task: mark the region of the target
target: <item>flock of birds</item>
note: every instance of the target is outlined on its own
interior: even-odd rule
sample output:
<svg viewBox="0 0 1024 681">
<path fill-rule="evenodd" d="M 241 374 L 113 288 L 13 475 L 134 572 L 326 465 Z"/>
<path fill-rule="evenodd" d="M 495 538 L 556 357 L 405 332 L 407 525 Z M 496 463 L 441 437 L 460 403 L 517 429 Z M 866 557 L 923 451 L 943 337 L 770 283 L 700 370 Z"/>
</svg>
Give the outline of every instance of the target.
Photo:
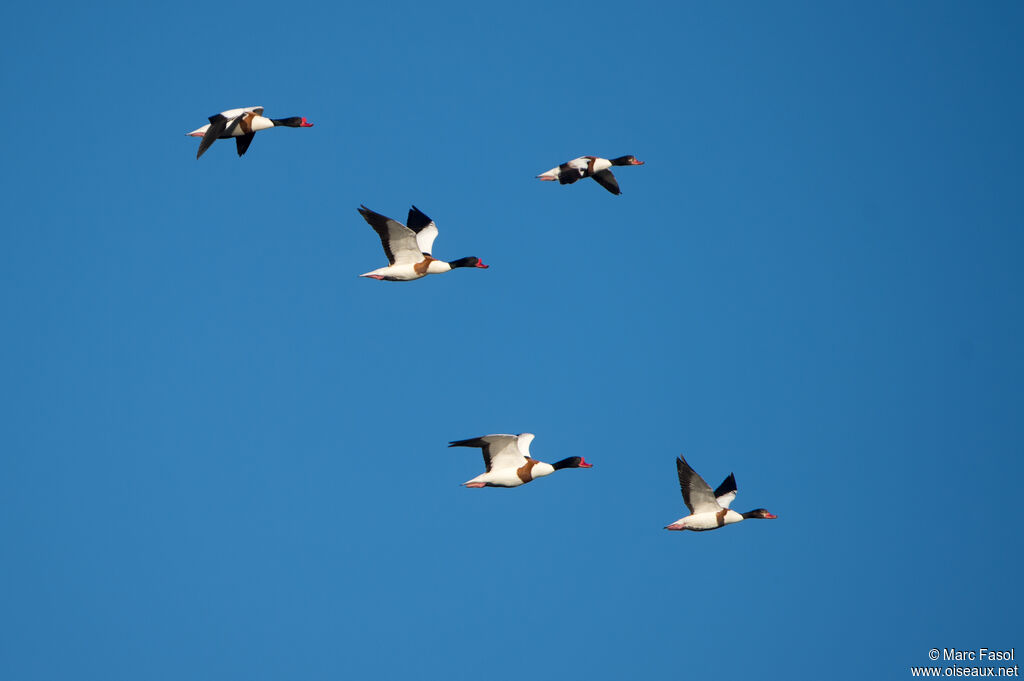
<svg viewBox="0 0 1024 681">
<path fill-rule="evenodd" d="M 433 244 L 438 234 L 437 224 L 415 206 L 411 207 L 405 225 L 362 206 L 358 211 L 380 238 L 389 265 L 371 271 L 359 276 L 386 281 L 409 281 L 463 267 L 488 268 L 478 257 L 470 256 L 448 262 L 432 257 Z M 530 454 L 529 447 L 535 436 L 531 433 L 497 434 L 450 442 L 449 447 L 474 447 L 482 450 L 486 471 L 462 484 L 468 488 L 497 487 L 514 488 L 563 469 L 593 467 L 583 457 L 571 456 L 551 464 L 534 459 Z M 753 518 L 772 519 L 778 517 L 761 508 L 741 514 L 729 508 L 738 491 L 732 472 L 715 491 L 680 455 L 676 461 L 678 478 L 684 502 L 691 513 L 666 526 L 668 530 L 707 531 Z M 304 116 L 275 119 L 263 117 L 264 107 L 249 107 L 228 110 L 209 117 L 209 123 L 187 134 L 201 139 L 197 153 L 198 160 L 217 139 L 235 139 L 238 156 L 246 153 L 257 131 L 280 127 L 314 127 Z M 617 181 L 610 169 L 615 166 L 644 165 L 631 154 L 613 159 L 585 156 L 568 161 L 537 176 L 538 179 L 568 184 L 590 177 L 612 194 L 621 194 Z"/>
</svg>

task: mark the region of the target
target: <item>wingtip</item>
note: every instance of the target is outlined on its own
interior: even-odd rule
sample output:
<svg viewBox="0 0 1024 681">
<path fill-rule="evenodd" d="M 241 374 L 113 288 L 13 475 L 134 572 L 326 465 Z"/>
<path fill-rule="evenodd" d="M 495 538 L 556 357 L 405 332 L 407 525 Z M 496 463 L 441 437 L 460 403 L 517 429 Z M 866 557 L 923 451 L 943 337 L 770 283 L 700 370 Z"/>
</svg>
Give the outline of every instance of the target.
<svg viewBox="0 0 1024 681">
<path fill-rule="evenodd" d="M 415 205 L 411 205 L 407 219 L 407 227 L 418 233 L 421 230 L 430 224 L 433 220 Z"/>
</svg>

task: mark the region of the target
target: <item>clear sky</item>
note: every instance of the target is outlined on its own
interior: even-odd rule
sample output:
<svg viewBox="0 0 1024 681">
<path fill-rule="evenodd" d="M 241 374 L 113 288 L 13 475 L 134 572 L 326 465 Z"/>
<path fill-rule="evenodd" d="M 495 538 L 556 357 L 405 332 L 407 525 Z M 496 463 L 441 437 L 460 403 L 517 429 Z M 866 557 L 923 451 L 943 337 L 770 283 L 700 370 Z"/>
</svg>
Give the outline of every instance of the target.
<svg viewBox="0 0 1024 681">
<path fill-rule="evenodd" d="M 1024 427 L 1022 4 L 1013 2 L 824 3 L 820 2 L 272 3 L 15 3 L 0 22 L 0 79 L 6 120 L 0 238 L 0 677 L 13 680 L 352 679 L 905 679 L 932 647 L 1023 648 L 1020 505 Z M 490 265 L 398 285 L 356 277 L 387 262 L 358 205 L 402 219 L 413 202 L 438 222 L 437 257 L 479 256 Z M 445 448 L 449 440 L 523 430 L 536 433 L 532 454 L 546 462 L 581 454 L 593 463 L 513 490 L 460 488 L 483 469 L 477 450 Z M 673 461 L 680 452 L 713 486 L 735 471 L 740 511 L 764 506 L 780 517 L 701 534 L 661 529 L 684 514 Z M 307 116 L 315 128 L 261 131 L 243 159 L 223 140 L 197 161 L 191 131 L 219 110 L 257 105 L 274 117 Z M 614 197 L 589 180 L 563 187 L 533 176 L 582 154 L 638 156 L 646 166 L 616 169 L 623 196 Z"/>
</svg>

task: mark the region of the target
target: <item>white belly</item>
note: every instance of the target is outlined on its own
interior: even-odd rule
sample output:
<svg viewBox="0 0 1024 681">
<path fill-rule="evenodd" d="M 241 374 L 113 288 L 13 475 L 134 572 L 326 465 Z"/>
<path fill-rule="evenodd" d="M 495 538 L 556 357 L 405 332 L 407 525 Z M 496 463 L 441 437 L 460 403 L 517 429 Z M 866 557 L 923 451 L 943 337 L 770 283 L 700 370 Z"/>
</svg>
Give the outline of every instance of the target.
<svg viewBox="0 0 1024 681">
<path fill-rule="evenodd" d="M 426 273 L 421 274 L 415 270 L 413 264 L 402 264 L 383 267 L 361 275 L 363 277 L 382 277 L 387 280 L 402 281 L 408 281 L 417 279 L 423 277 Z"/>
<path fill-rule="evenodd" d="M 677 521 L 672 525 L 682 524 L 682 529 L 687 529 L 695 531 L 704 531 L 716 529 L 722 526 L 739 522 L 744 519 L 742 515 L 732 510 L 727 510 L 722 517 L 719 512 L 705 512 L 697 514 L 692 514 Z"/>
<path fill-rule="evenodd" d="M 515 469 L 500 469 L 482 474 L 462 484 L 473 483 L 483 483 L 491 486 L 504 487 L 516 487 L 525 483 L 522 480 Z"/>
</svg>

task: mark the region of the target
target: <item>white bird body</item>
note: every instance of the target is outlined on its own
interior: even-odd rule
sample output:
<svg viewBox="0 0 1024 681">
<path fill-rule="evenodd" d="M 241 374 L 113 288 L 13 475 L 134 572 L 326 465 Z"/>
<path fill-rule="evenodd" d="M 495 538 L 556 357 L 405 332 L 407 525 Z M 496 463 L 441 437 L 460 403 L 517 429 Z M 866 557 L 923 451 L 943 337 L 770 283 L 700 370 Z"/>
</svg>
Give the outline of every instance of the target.
<svg viewBox="0 0 1024 681">
<path fill-rule="evenodd" d="M 726 510 L 723 516 L 716 512 L 705 512 L 692 514 L 676 521 L 667 527 L 670 529 L 687 529 L 697 531 L 711 530 L 726 525 L 740 522 L 744 519 L 742 515 L 732 510 Z"/>
<path fill-rule="evenodd" d="M 388 266 L 376 269 L 358 276 L 389 281 L 409 281 L 421 278 L 429 274 L 438 274 L 448 272 L 457 267 L 475 267 L 484 269 L 488 268 L 477 257 L 469 257 L 447 262 L 433 258 L 431 254 L 433 244 L 438 234 L 436 223 L 414 206 L 410 209 L 406 226 L 361 205 L 359 212 L 378 235 L 389 262 Z"/>
<path fill-rule="evenodd" d="M 692 513 L 668 525 L 665 529 L 701 531 L 714 530 L 729 524 L 734 524 L 749 518 L 773 519 L 777 517 L 764 509 L 758 509 L 742 514 L 728 508 L 736 495 L 737 490 L 734 475 L 730 474 L 714 492 L 702 477 L 680 456 L 677 460 L 677 471 L 684 502 Z"/>
<path fill-rule="evenodd" d="M 560 174 L 568 169 L 576 172 L 581 177 L 588 177 L 598 172 L 612 167 L 611 160 L 599 157 L 585 156 L 574 159 L 543 173 L 537 177 L 541 178 L 558 180 Z"/>
<path fill-rule="evenodd" d="M 487 471 L 461 484 L 471 488 L 494 487 L 518 487 L 540 477 L 545 477 L 563 468 L 592 468 L 582 457 L 571 457 L 552 464 L 533 459 L 530 455 L 529 446 L 535 436 L 531 433 L 522 433 L 518 435 L 504 434 L 492 434 L 477 438 L 451 442 L 449 446 L 481 447 Z"/>
<path fill-rule="evenodd" d="M 379 268 L 358 276 L 364 277 L 395 281 L 409 281 L 421 278 L 429 274 L 438 274 L 451 271 L 451 265 L 447 262 L 429 258 L 425 268 L 416 264 L 397 264 Z"/>
<path fill-rule="evenodd" d="M 202 138 L 196 157 L 200 158 L 216 139 L 235 139 L 238 155 L 241 156 L 246 152 L 255 132 L 279 126 L 288 127 L 314 127 L 303 117 L 295 117 L 283 119 L 273 119 L 263 116 L 264 107 L 259 106 L 231 109 L 209 117 L 209 123 L 186 134 L 190 136 Z"/>
<path fill-rule="evenodd" d="M 644 165 L 632 155 L 609 159 L 593 156 L 584 156 L 568 161 L 537 176 L 538 180 L 557 181 L 561 184 L 571 184 L 583 178 L 591 177 L 612 194 L 618 195 L 621 193 L 616 179 L 610 170 L 611 166 Z"/>
<path fill-rule="evenodd" d="M 554 467 L 550 464 L 526 457 L 523 462 L 524 466 L 533 464 L 529 471 L 529 478 L 525 481 L 519 472 L 521 468 L 506 468 L 494 470 L 481 474 L 462 484 L 467 487 L 493 486 L 498 487 L 517 487 L 535 479 L 549 475 L 555 472 Z"/>
<path fill-rule="evenodd" d="M 255 115 L 250 118 L 251 132 L 263 130 L 275 127 L 273 121 L 269 118 L 259 115 Z M 208 123 L 187 134 L 190 136 L 203 137 L 212 124 Z M 222 115 L 230 119 L 235 118 L 241 114 L 253 110 L 251 109 L 237 109 L 222 113 Z M 241 126 L 236 126 L 224 135 L 226 137 L 238 137 L 247 134 L 243 130 Z M 234 112 L 241 112 L 231 116 L 226 115 Z"/>
</svg>

